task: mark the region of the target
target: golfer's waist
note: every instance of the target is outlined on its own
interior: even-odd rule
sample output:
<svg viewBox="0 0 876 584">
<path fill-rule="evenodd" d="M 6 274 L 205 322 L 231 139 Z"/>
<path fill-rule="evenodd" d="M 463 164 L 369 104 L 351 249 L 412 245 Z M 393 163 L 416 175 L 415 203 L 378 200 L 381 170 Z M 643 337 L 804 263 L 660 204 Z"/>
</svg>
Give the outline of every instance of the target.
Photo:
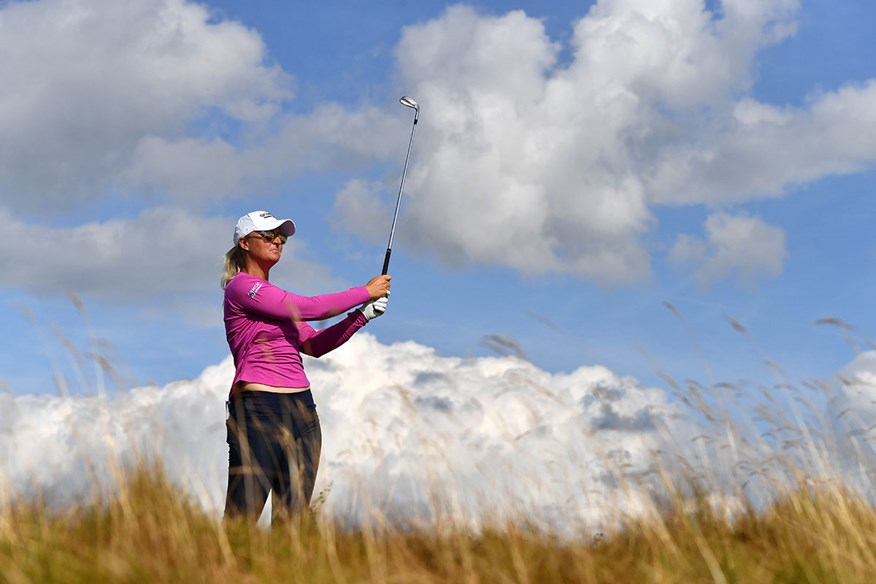
<svg viewBox="0 0 876 584">
<path fill-rule="evenodd" d="M 237 391 L 242 392 L 256 391 L 263 392 L 289 394 L 306 392 L 310 390 L 310 386 L 302 387 L 281 387 L 273 386 L 261 383 L 249 382 L 239 382 L 238 384 Z"/>
</svg>

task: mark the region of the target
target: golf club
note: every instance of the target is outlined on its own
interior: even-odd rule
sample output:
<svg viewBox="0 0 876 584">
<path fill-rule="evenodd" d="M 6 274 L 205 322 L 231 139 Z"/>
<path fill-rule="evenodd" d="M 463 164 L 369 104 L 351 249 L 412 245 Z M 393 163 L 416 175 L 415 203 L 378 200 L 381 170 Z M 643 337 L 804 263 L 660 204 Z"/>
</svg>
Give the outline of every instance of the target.
<svg viewBox="0 0 876 584">
<path fill-rule="evenodd" d="M 415 114 L 412 127 L 399 190 L 397 201 L 393 218 L 385 257 L 382 272 L 383 275 L 387 274 L 392 250 L 393 239 L 401 201 L 402 197 L 407 168 L 412 146 L 413 139 L 419 116 L 419 107 L 416 101 L 407 96 L 403 96 L 400 100 L 401 104 L 415 110 Z"/>
</svg>

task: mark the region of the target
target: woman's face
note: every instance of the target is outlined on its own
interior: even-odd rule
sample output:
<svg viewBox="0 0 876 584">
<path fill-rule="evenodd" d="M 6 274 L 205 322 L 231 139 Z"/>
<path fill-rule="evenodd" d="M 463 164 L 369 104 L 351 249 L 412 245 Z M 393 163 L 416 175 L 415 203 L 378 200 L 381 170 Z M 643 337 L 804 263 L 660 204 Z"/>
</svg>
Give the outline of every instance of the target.
<svg viewBox="0 0 876 584">
<path fill-rule="evenodd" d="M 240 241 L 240 245 L 249 253 L 250 257 L 260 263 L 268 263 L 272 265 L 278 262 L 281 256 L 283 247 L 286 241 L 286 236 L 274 231 L 257 231 L 248 235 Z"/>
</svg>

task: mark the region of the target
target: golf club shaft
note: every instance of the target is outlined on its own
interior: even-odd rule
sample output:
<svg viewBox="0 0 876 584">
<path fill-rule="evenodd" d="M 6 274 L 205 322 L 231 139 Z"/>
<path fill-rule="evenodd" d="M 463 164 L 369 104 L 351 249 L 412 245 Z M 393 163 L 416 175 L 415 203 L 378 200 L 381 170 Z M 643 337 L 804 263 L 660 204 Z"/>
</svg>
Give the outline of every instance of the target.
<svg viewBox="0 0 876 584">
<path fill-rule="evenodd" d="M 391 227 L 389 239 L 384 261 L 382 272 L 383 275 L 387 274 L 392 250 L 392 245 L 403 192 L 407 169 L 418 118 L 419 111 L 417 110 L 413 123 L 406 156 L 396 205 Z"/>
</svg>

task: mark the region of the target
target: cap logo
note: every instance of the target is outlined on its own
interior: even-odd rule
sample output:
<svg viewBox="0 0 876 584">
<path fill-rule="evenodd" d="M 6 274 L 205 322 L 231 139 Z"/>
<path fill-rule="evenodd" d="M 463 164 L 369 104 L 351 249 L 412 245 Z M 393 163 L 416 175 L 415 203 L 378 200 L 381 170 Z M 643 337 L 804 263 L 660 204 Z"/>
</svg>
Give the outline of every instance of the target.
<svg viewBox="0 0 876 584">
<path fill-rule="evenodd" d="M 274 217 L 271 213 L 267 212 L 261 212 L 259 216 L 264 219 L 270 218 L 274 218 Z"/>
</svg>

